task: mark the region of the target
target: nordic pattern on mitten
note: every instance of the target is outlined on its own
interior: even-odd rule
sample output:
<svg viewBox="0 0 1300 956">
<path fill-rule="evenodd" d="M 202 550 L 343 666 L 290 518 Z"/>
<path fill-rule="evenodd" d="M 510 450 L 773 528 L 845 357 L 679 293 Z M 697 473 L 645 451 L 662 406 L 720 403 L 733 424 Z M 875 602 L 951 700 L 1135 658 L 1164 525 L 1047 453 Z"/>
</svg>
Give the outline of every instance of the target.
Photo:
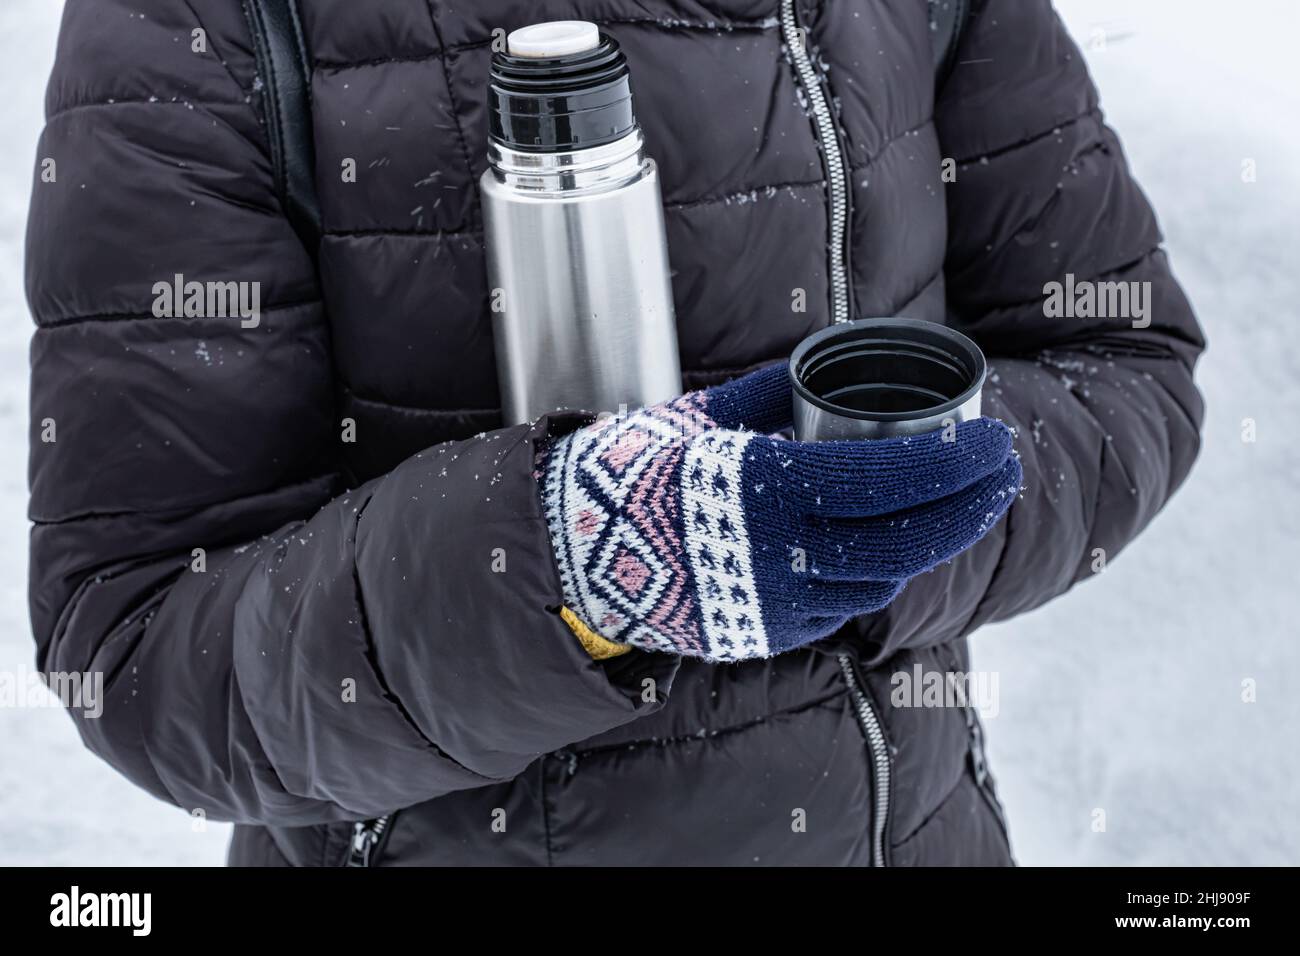
<svg viewBox="0 0 1300 956">
<path fill-rule="evenodd" d="M 691 393 L 672 402 L 635 413 L 625 419 L 607 419 L 564 438 L 549 453 L 543 467 L 543 498 L 566 597 L 575 611 L 606 640 L 697 655 L 705 647 L 695 594 L 688 571 L 679 477 L 688 440 L 716 426 L 708 415 L 702 393 Z"/>
<path fill-rule="evenodd" d="M 568 606 L 606 640 L 719 661 L 769 656 L 829 634 L 850 618 L 882 607 L 898 594 L 906 579 L 949 559 L 981 537 L 1005 510 L 1019 488 L 1020 472 L 1005 425 L 986 419 L 959 425 L 956 443 L 935 435 L 867 442 L 798 443 L 767 437 L 790 422 L 790 397 L 784 369 L 775 366 L 731 383 L 576 431 L 551 445 L 540 464 L 541 491 Z"/>
</svg>

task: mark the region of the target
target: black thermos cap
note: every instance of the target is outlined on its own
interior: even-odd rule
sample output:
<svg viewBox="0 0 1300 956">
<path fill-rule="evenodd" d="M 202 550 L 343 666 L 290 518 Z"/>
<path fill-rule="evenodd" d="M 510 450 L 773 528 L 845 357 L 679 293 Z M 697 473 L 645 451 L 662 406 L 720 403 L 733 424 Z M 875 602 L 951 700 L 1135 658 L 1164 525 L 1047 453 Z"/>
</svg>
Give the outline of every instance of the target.
<svg viewBox="0 0 1300 956">
<path fill-rule="evenodd" d="M 608 144 L 624 136 L 635 127 L 627 63 L 618 42 L 601 32 L 598 46 L 581 52 L 552 57 L 515 56 L 507 52 L 493 53 L 488 96 L 489 133 L 493 139 L 516 150 L 546 152 L 572 150 Z"/>
</svg>

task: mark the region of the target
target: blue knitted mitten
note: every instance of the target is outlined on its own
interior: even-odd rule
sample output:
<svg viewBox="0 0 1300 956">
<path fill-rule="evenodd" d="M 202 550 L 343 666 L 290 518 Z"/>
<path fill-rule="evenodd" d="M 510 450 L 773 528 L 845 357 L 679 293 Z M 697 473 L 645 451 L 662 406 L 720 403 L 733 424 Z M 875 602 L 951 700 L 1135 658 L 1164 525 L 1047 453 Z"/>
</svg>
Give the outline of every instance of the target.
<svg viewBox="0 0 1300 956">
<path fill-rule="evenodd" d="M 908 579 L 949 560 L 979 540 L 1007 510 L 1020 488 L 1022 473 L 1007 426 L 987 417 L 917 437 L 808 443 L 768 437 L 791 423 L 791 395 L 785 368 L 778 364 L 720 386 L 572 432 L 545 450 L 539 470 L 542 497 L 568 607 L 598 634 L 610 641 L 722 662 L 773 655 L 828 636 L 853 617 L 880 609 L 896 597 Z"/>
</svg>

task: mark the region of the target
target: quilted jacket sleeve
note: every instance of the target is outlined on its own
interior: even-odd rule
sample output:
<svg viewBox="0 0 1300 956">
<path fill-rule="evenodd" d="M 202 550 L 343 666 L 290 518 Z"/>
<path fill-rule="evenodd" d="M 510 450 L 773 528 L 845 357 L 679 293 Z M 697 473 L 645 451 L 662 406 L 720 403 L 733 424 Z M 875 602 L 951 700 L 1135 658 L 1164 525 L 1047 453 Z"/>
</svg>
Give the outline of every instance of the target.
<svg viewBox="0 0 1300 956">
<path fill-rule="evenodd" d="M 562 595 L 532 475 L 535 443 L 549 426 L 519 427 L 428 450 L 375 481 L 345 494 L 336 461 L 345 426 L 336 418 L 329 334 L 310 260 L 278 207 L 260 114 L 255 64 L 240 4 L 229 0 L 168 0 L 142 6 L 123 0 L 68 0 L 37 161 L 27 247 L 27 294 L 37 326 L 32 346 L 31 535 L 30 605 L 41 670 L 103 675 L 103 714 L 70 710 L 88 747 L 154 795 L 216 819 L 287 825 L 372 816 L 455 790 L 511 778 L 541 753 L 606 730 L 661 705 L 676 663 L 635 653 L 600 665 L 589 658 L 554 611 Z M 249 308 L 230 318 L 167 298 L 178 282 L 220 283 Z M 206 30 L 206 51 L 195 50 L 192 30 Z"/>
<path fill-rule="evenodd" d="M 1205 343 L 1192 309 L 1171 273 L 1153 211 L 1128 169 L 1117 136 L 1106 126 L 1082 55 L 1047 0 L 977 0 L 955 58 L 956 64 L 935 108 L 943 155 L 956 160 L 956 181 L 947 185 L 949 237 L 945 270 L 950 324 L 976 338 L 991 359 L 984 411 L 1014 426 L 1025 473 L 1024 490 L 1004 521 L 977 546 L 939 570 L 915 581 L 886 612 L 861 623 L 879 658 L 900 646 L 944 640 L 1041 605 L 1102 568 L 1151 521 L 1187 476 L 1198 451 L 1203 410 L 1192 368 Z M 1075 307 L 1067 310 L 1062 301 L 1072 288 Z"/>
</svg>

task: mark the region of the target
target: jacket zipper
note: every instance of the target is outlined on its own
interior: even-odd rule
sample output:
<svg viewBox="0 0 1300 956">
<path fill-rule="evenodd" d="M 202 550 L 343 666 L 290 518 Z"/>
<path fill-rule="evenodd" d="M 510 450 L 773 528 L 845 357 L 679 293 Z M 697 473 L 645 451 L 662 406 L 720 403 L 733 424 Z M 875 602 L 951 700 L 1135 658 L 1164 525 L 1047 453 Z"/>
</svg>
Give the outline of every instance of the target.
<svg viewBox="0 0 1300 956">
<path fill-rule="evenodd" d="M 874 786 L 874 805 L 872 821 L 872 866 L 886 867 L 885 852 L 885 833 L 890 804 L 891 767 L 888 747 L 881 724 L 871 701 L 862 686 L 850 658 L 846 655 L 838 655 L 838 660 L 851 696 L 858 722 L 869 747 Z"/>
<path fill-rule="evenodd" d="M 345 867 L 372 867 L 377 861 L 378 857 L 377 850 L 395 814 L 389 814 L 367 821 L 355 822 Z"/>
<path fill-rule="evenodd" d="M 800 28 L 794 0 L 781 0 L 780 23 L 783 39 L 809 106 L 825 162 L 829 201 L 829 269 L 832 323 L 838 323 L 850 320 L 850 303 L 847 258 L 847 235 L 849 212 L 849 198 L 846 165 L 834 116 L 824 84 L 816 70 L 806 47 L 804 34 Z"/>
<path fill-rule="evenodd" d="M 794 0 L 781 0 L 779 19 L 784 42 L 807 100 L 825 163 L 829 204 L 828 268 L 830 282 L 832 323 L 847 322 L 851 317 L 847 257 L 847 233 L 849 221 L 849 201 L 847 169 L 838 130 L 825 86 L 813 65 L 799 23 Z M 850 692 L 857 718 L 869 747 L 874 780 L 874 807 L 872 825 L 872 866 L 885 866 L 885 831 L 890 805 L 890 757 L 879 719 L 871 702 L 858 679 L 851 660 L 847 655 L 839 655 L 838 660 Z"/>
<path fill-rule="evenodd" d="M 993 792 L 989 784 L 989 776 L 983 741 L 982 726 L 974 712 L 972 705 L 967 702 L 965 712 L 970 738 L 969 754 L 971 763 L 971 770 L 982 797 L 995 815 L 1005 838 L 1010 843 L 1008 825 L 1000 801 Z"/>
<path fill-rule="evenodd" d="M 1010 849 L 1009 829 L 1001 803 L 992 789 L 983 738 L 983 729 L 974 703 L 963 694 L 962 705 L 968 732 L 968 754 L 970 769 L 982 798 L 995 816 Z M 950 673 L 963 673 L 966 669 L 954 650 L 950 647 L 946 660 Z"/>
</svg>

